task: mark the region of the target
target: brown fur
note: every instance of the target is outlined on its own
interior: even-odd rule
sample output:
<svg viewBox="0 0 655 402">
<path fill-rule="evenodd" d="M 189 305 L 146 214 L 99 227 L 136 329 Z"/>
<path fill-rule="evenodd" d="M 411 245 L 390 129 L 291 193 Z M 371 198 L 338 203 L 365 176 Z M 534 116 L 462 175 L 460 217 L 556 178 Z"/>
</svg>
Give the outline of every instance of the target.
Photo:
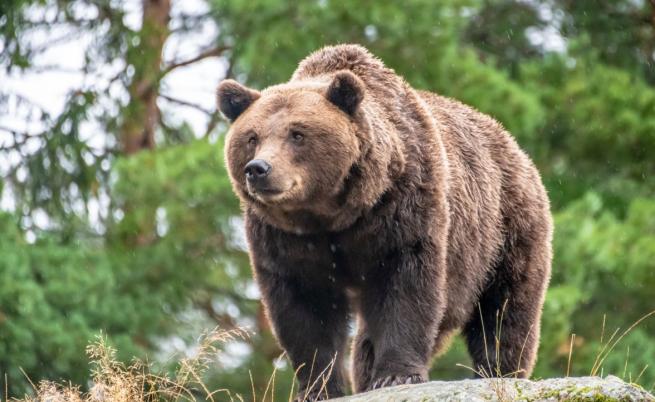
<svg viewBox="0 0 655 402">
<path fill-rule="evenodd" d="M 342 395 L 347 382 L 343 365 L 350 315 L 356 316 L 358 331 L 352 346 L 352 382 L 356 392 L 394 384 L 426 381 L 430 359 L 456 330 L 464 332 L 475 366 L 497 376 L 496 361 L 502 374 L 521 370 L 519 376 L 528 376 L 533 368 L 538 344 L 541 308 L 550 273 L 552 225 L 548 199 L 535 166 L 499 123 L 465 105 L 431 93 L 414 89 L 365 49 L 354 44 L 322 48 L 302 61 L 289 82 L 257 92 L 228 79 L 218 89 L 220 109 L 234 122 L 226 138 L 226 158 L 233 185 L 243 204 L 252 265 L 275 333 L 295 366 L 303 389 L 298 398 L 317 399 Z M 272 170 L 259 181 L 245 180 L 245 164 L 254 159 L 266 160 Z M 334 358 L 335 364 L 323 393 L 310 386 Z M 496 334 L 496 316 L 506 302 L 501 333 Z M 500 336 L 500 356 L 495 356 L 494 336 Z"/>
</svg>

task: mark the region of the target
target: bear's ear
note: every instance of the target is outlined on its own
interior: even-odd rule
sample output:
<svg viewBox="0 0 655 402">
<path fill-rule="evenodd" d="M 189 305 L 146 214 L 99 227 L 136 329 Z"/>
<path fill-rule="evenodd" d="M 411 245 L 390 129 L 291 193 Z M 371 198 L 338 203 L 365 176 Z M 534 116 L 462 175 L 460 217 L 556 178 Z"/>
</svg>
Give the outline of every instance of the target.
<svg viewBox="0 0 655 402">
<path fill-rule="evenodd" d="M 248 88 L 231 79 L 227 79 L 220 83 L 217 90 L 217 101 L 219 110 L 232 122 L 238 118 L 252 103 L 260 97 L 260 92 Z"/>
<path fill-rule="evenodd" d="M 336 74 L 329 86 L 326 95 L 327 99 L 348 114 L 353 115 L 363 99 L 364 95 L 364 84 L 359 78 L 349 71 L 343 71 Z"/>
</svg>

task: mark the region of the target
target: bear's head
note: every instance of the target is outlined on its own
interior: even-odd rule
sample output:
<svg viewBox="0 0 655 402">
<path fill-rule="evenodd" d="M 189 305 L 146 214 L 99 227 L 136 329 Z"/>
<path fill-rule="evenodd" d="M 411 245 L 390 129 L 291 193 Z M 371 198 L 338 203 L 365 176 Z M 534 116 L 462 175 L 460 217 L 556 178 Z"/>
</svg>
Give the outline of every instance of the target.
<svg viewBox="0 0 655 402">
<path fill-rule="evenodd" d="M 360 110 L 366 93 L 366 85 L 351 71 L 343 70 L 332 74 L 301 81 L 295 81 L 270 87 L 260 92 L 246 87 L 232 80 L 225 80 L 218 87 L 218 108 L 233 123 L 226 137 L 225 154 L 228 169 L 233 186 L 244 205 L 269 223 L 286 230 L 302 233 L 343 228 L 361 211 L 348 200 L 354 197 L 365 203 L 381 194 L 353 195 L 352 192 L 371 192 L 370 185 L 379 182 L 379 178 L 366 180 L 365 188 L 351 188 L 362 185 L 353 182 L 362 176 L 361 165 L 365 153 L 371 153 L 370 128 L 364 111 Z M 366 173 L 386 177 L 386 169 Z"/>
</svg>

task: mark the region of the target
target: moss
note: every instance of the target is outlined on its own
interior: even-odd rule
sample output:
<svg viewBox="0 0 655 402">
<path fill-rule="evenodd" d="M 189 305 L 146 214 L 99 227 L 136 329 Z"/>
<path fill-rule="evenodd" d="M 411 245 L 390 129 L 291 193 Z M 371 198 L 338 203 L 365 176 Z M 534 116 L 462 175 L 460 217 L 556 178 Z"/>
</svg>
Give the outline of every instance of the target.
<svg viewBox="0 0 655 402">
<path fill-rule="evenodd" d="M 525 399 L 526 402 L 536 401 L 537 400 L 553 398 L 559 401 L 572 402 L 627 402 L 630 400 L 628 397 L 618 398 L 608 396 L 601 393 L 597 387 L 578 387 L 573 385 L 560 390 L 551 390 L 539 394 L 536 399 Z"/>
<path fill-rule="evenodd" d="M 604 395 L 600 393 L 596 393 L 592 395 L 579 396 L 575 396 L 569 397 L 562 399 L 562 401 L 573 402 L 628 402 L 631 400 L 627 397 L 620 398 L 611 397 Z"/>
</svg>

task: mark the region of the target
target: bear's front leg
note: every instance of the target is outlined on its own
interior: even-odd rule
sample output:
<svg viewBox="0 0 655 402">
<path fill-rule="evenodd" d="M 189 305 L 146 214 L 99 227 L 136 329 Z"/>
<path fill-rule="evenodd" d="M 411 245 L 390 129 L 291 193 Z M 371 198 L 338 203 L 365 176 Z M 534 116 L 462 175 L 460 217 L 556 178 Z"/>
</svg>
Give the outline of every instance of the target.
<svg viewBox="0 0 655 402">
<path fill-rule="evenodd" d="M 278 340 L 288 355 L 297 374 L 299 385 L 296 401 L 313 401 L 344 396 L 345 382 L 343 359 L 347 338 L 348 320 L 348 305 L 344 292 L 332 286 L 305 281 L 301 278 L 281 274 L 256 265 L 257 278 L 268 314 Z"/>
<path fill-rule="evenodd" d="M 360 327 L 353 354 L 355 371 L 353 375 L 357 392 L 395 385 L 425 382 L 428 378 L 428 370 L 440 320 L 443 316 L 445 295 L 443 289 L 445 265 L 436 245 L 431 245 L 427 242 L 420 242 L 393 251 L 376 267 L 377 273 L 367 280 L 363 290 L 360 311 Z M 366 359 L 362 362 L 356 359 Z"/>
</svg>

